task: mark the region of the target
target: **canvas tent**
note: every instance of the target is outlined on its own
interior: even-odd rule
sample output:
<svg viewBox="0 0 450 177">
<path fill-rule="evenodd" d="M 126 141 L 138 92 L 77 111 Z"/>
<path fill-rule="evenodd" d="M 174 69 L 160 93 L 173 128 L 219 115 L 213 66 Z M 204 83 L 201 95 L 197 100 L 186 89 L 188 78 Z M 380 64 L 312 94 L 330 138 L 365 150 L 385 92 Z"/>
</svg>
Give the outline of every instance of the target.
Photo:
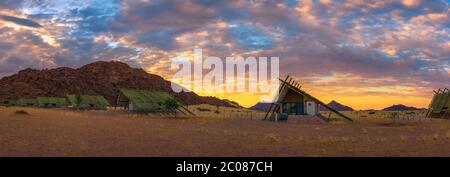
<svg viewBox="0 0 450 177">
<path fill-rule="evenodd" d="M 429 110 L 427 114 L 427 117 L 434 118 L 443 118 L 450 119 L 450 109 L 449 111 L 450 103 L 450 90 L 446 88 L 442 89 L 439 89 L 436 91 L 433 92 L 435 93 L 431 102 L 429 106 Z"/>
<path fill-rule="evenodd" d="M 117 105 L 126 107 L 129 111 L 138 112 L 144 112 L 151 113 L 155 112 L 164 113 L 169 113 L 175 110 L 170 110 L 166 107 L 165 103 L 168 99 L 175 100 L 172 96 L 164 92 L 158 91 L 142 90 L 134 89 L 120 88 L 119 90 L 120 92 L 117 99 Z M 178 101 L 176 101 L 180 107 L 176 111 L 180 112 L 184 114 L 193 114 L 188 110 Z"/>
<path fill-rule="evenodd" d="M 19 106 L 37 106 L 37 100 L 35 99 L 20 99 L 16 101 L 16 104 Z"/>
<path fill-rule="evenodd" d="M 49 97 L 39 97 L 35 100 L 37 100 L 37 104 L 39 107 L 50 108 L 58 108 L 66 106 L 66 100 L 65 98 Z"/>
<path fill-rule="evenodd" d="M 73 108 L 80 109 L 101 109 L 106 110 L 109 105 L 108 101 L 102 96 L 96 95 L 67 95 L 67 98 L 69 102 L 69 106 Z"/>
<path fill-rule="evenodd" d="M 335 113 L 341 117 L 347 120 L 352 121 L 352 119 L 346 116 L 335 110 L 313 96 L 302 90 L 300 84 L 297 83 L 288 76 L 287 76 L 285 80 L 280 80 L 281 83 L 277 94 L 274 100 L 274 103 L 270 106 L 268 111 L 264 119 L 277 120 L 286 120 L 289 115 L 308 115 L 317 116 L 321 117 L 319 110 L 319 106 L 321 105 L 331 112 Z"/>
<path fill-rule="evenodd" d="M 15 100 L 7 99 L 3 99 L 5 100 L 0 100 L 0 105 L 5 106 L 9 106 L 7 107 L 11 106 L 15 106 L 16 105 L 16 101 Z"/>
</svg>

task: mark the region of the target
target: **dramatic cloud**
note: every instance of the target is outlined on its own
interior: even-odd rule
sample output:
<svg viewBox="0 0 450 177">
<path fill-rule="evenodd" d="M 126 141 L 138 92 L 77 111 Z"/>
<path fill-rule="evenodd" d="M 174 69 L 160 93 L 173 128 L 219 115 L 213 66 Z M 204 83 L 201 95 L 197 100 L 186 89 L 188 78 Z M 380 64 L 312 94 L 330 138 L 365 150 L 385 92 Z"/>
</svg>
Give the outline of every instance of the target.
<svg viewBox="0 0 450 177">
<path fill-rule="evenodd" d="M 357 108 L 379 108 L 395 102 L 406 103 L 417 106 L 426 106 L 433 89 L 447 86 L 450 81 L 450 13 L 449 2 L 444 0 L 427 1 L 423 0 L 275 0 L 189 0 L 185 1 L 167 0 L 142 1 L 138 0 L 102 0 L 90 1 L 68 0 L 27 0 L 15 1 L 0 1 L 0 75 L 6 75 L 27 67 L 35 67 L 39 68 L 65 66 L 75 67 L 99 60 L 120 60 L 168 78 L 172 77 L 173 71 L 169 71 L 170 59 L 179 54 L 192 55 L 193 48 L 202 48 L 205 55 L 214 55 L 223 58 L 230 55 L 255 56 L 278 56 L 281 60 L 281 75 L 292 75 L 301 82 L 307 90 L 326 100 L 334 99 Z M 239 101 L 252 103 L 245 97 L 231 97 Z M 390 98 L 384 101 L 375 98 Z"/>
<path fill-rule="evenodd" d="M 14 16 L 0 15 L 0 19 L 3 20 L 12 22 L 17 24 L 20 25 L 32 27 L 38 28 L 42 26 L 38 23 L 28 19 L 13 17 Z"/>
<path fill-rule="evenodd" d="M 22 0 L 4 0 L 0 1 L 0 8 L 17 8 L 22 2 Z"/>
</svg>

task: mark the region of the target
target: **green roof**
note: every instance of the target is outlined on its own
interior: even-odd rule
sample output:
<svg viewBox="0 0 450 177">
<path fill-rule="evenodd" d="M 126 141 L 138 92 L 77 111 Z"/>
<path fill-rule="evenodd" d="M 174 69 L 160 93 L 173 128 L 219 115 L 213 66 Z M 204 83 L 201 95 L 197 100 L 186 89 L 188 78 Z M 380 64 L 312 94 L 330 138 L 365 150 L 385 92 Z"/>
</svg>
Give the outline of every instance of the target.
<svg viewBox="0 0 450 177">
<path fill-rule="evenodd" d="M 439 97 L 438 94 L 434 94 L 434 95 L 431 102 L 429 106 L 431 108 L 433 108 L 438 100 Z"/>
<path fill-rule="evenodd" d="M 449 104 L 450 100 L 450 92 L 447 92 L 443 94 L 442 99 L 439 103 L 438 108 L 439 110 L 440 108 L 441 112 L 445 110 L 447 108 L 448 110 L 448 106 L 450 103 Z"/>
<path fill-rule="evenodd" d="M 448 99 L 449 95 L 448 91 L 447 93 L 444 93 L 438 94 L 438 98 L 436 102 L 434 104 L 432 108 L 433 108 L 433 113 L 440 113 L 447 104 Z"/>
<path fill-rule="evenodd" d="M 38 104 L 37 105 L 37 100 L 35 99 L 20 99 L 16 101 L 16 104 L 19 106 L 37 106 Z"/>
<path fill-rule="evenodd" d="M 450 94 L 447 100 L 447 106 L 445 107 L 450 108 Z"/>
<path fill-rule="evenodd" d="M 131 89 L 127 89 L 121 88 L 120 91 L 133 105 L 133 106 L 132 110 L 137 111 L 168 111 L 165 107 L 164 102 L 168 99 L 170 99 L 177 100 L 165 92 L 155 91 L 143 90 Z M 181 102 L 176 101 L 179 103 Z"/>
<path fill-rule="evenodd" d="M 39 107 L 64 107 L 66 104 L 66 100 L 65 98 L 49 97 L 38 97 L 37 99 L 37 103 Z"/>
<path fill-rule="evenodd" d="M 443 94 L 439 93 L 440 94 L 436 94 L 431 104 L 431 107 L 433 111 L 433 113 L 440 112 L 440 110 L 438 110 L 438 106 L 441 101 L 443 98 Z"/>
<path fill-rule="evenodd" d="M 67 95 L 67 97 L 71 106 L 75 107 L 73 108 L 88 109 L 106 109 L 107 106 L 109 106 L 109 104 L 107 100 L 102 96 L 96 95 L 81 95 L 77 97 L 77 95 Z"/>
<path fill-rule="evenodd" d="M 3 99 L 5 100 L 0 100 L 0 104 L 4 106 L 15 106 L 16 105 L 16 101 L 15 100 L 7 99 Z"/>
<path fill-rule="evenodd" d="M 450 91 L 449 91 L 446 89 L 443 90 L 445 91 L 437 91 L 439 92 L 435 94 L 430 104 L 430 108 L 432 109 L 432 114 L 441 114 L 446 112 L 449 111 L 450 103 Z"/>
</svg>

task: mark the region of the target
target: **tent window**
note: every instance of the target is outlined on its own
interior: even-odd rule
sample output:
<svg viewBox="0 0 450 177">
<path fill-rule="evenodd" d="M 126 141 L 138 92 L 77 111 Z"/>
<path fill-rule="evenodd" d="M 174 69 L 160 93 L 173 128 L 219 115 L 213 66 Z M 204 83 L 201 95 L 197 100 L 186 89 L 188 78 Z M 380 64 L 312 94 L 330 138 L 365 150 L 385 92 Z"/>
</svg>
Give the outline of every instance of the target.
<svg viewBox="0 0 450 177">
<path fill-rule="evenodd" d="M 286 103 L 284 104 L 283 105 L 283 113 L 286 113 L 290 115 L 295 115 L 297 112 L 296 107 L 296 103 Z"/>
</svg>

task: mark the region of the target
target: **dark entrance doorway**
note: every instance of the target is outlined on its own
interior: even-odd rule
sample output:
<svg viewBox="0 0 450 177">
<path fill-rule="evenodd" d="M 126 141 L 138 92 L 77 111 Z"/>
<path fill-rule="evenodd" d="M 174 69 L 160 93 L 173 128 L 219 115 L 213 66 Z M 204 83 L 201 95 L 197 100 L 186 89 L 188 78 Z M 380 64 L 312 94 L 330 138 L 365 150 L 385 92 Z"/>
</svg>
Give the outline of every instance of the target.
<svg viewBox="0 0 450 177">
<path fill-rule="evenodd" d="M 304 104 L 302 103 L 298 103 L 298 102 L 296 103 L 283 103 L 282 108 L 283 108 L 282 112 L 287 114 L 290 115 L 304 115 L 305 113 L 304 108 Z"/>
</svg>

